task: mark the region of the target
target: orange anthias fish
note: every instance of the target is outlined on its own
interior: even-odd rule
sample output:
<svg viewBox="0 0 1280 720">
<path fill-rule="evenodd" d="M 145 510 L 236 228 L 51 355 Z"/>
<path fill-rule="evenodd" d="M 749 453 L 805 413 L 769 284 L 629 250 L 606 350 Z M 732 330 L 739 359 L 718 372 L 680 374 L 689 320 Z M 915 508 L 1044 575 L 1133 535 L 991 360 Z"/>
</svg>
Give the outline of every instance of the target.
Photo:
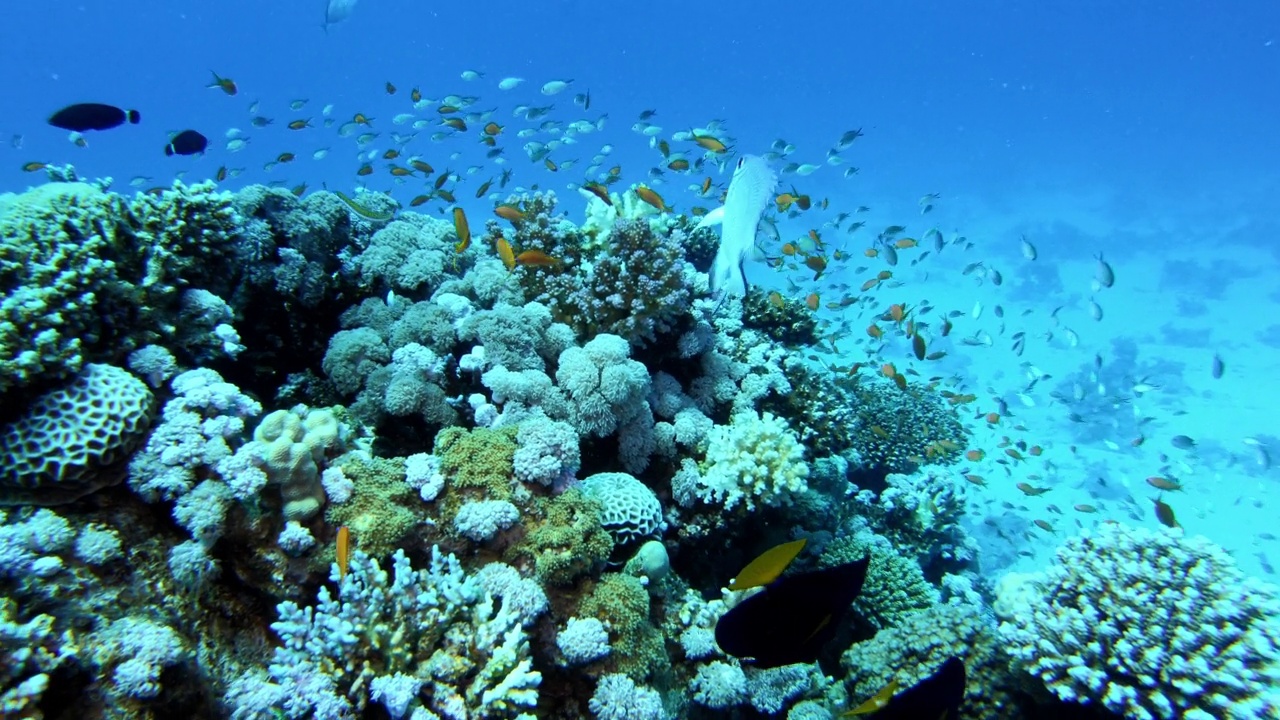
<svg viewBox="0 0 1280 720">
<path fill-rule="evenodd" d="M 512 247 L 505 237 L 499 237 L 495 244 L 497 252 L 505 267 L 509 270 L 515 269 L 516 264 L 516 258 Z"/>
<path fill-rule="evenodd" d="M 511 205 L 500 205 L 495 208 L 494 213 L 499 217 L 513 223 L 518 223 L 524 219 L 523 213 L 517 208 Z"/>
<path fill-rule="evenodd" d="M 665 212 L 667 208 L 663 199 L 658 193 L 647 187 L 640 186 L 635 188 L 635 193 L 641 200 L 657 209 L 661 212 Z"/>
<path fill-rule="evenodd" d="M 211 71 L 213 75 L 213 82 L 206 86 L 208 88 L 220 88 L 226 95 L 233 96 L 237 94 L 238 90 L 235 82 L 229 78 L 220 77 L 216 72 Z"/>
<path fill-rule="evenodd" d="M 550 267 L 554 267 L 560 265 L 560 260 L 547 254 L 541 250 L 535 249 L 530 249 L 522 252 L 514 258 L 516 263 L 523 266 Z"/>
<path fill-rule="evenodd" d="M 350 535 L 349 530 L 345 525 L 338 529 L 336 551 L 336 561 L 338 568 L 340 581 L 345 578 L 348 570 L 350 554 Z"/>
<path fill-rule="evenodd" d="M 453 216 L 456 234 L 458 238 L 458 242 L 455 246 L 455 252 L 460 253 L 465 252 L 470 245 L 471 241 L 471 233 L 469 229 L 469 225 L 464 210 L 460 207 L 453 208 Z"/>
<path fill-rule="evenodd" d="M 694 138 L 695 143 L 704 149 L 717 154 L 726 152 L 728 148 L 724 143 L 717 138 L 707 135 L 701 135 Z"/>
</svg>

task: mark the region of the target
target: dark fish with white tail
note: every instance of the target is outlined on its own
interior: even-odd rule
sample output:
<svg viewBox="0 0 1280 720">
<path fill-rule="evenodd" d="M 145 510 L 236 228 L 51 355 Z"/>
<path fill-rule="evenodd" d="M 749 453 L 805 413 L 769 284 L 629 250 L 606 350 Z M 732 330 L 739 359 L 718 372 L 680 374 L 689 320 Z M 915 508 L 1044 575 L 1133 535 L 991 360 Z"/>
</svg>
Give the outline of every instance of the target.
<svg viewBox="0 0 1280 720">
<path fill-rule="evenodd" d="M 79 103 L 62 108 L 53 114 L 48 120 L 49 125 L 74 132 L 85 132 L 91 130 L 105 130 L 114 128 L 126 123 L 135 124 L 140 123 L 140 113 L 136 110 L 126 110 L 110 105 L 98 103 Z"/>
</svg>

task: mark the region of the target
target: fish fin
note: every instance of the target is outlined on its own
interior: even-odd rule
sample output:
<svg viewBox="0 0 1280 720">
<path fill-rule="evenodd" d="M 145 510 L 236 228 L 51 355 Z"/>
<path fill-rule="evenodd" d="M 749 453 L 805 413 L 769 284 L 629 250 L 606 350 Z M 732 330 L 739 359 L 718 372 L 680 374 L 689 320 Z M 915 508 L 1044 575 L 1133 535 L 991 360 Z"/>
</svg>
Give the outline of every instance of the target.
<svg viewBox="0 0 1280 720">
<path fill-rule="evenodd" d="M 695 230 L 714 225 L 722 224 L 724 213 L 724 205 L 708 212 L 703 216 L 695 227 Z"/>
</svg>

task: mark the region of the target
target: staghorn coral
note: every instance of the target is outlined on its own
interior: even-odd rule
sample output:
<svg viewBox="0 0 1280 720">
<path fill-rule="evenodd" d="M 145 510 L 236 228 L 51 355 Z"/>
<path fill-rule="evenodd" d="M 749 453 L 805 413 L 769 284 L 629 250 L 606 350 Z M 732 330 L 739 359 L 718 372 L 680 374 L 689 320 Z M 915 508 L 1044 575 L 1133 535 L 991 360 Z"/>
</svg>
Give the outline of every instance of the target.
<svg viewBox="0 0 1280 720">
<path fill-rule="evenodd" d="M 413 708 L 422 708 L 445 717 L 478 719 L 527 717 L 525 710 L 536 705 L 541 674 L 533 670 L 528 637 L 522 628 L 522 617 L 507 601 L 497 602 L 477 576 L 465 574 L 455 557 L 433 547 L 429 568 L 416 570 L 401 550 L 392 557 L 393 575 L 361 551 L 353 554 L 347 574 L 340 579 L 335 566 L 331 579 L 339 583 L 339 598 L 333 598 L 327 586 L 321 586 L 315 607 L 302 608 L 289 600 L 278 605 L 279 619 L 272 626 L 283 643 L 276 649 L 266 677 L 255 673 L 240 677 L 227 692 L 236 716 L 336 719 L 365 711 L 371 700 L 380 701 L 400 717 Z"/>
<path fill-rule="evenodd" d="M 999 586 L 996 609 L 1003 621 L 999 633 L 1019 666 L 1041 680 L 1062 700 L 1097 703 L 1136 720 L 1280 717 L 1280 589 L 1245 576 L 1226 552 L 1203 537 L 1186 538 L 1179 529 L 1148 530 L 1109 522 L 1065 542 L 1047 570 L 1031 575 L 1006 577 Z"/>
</svg>

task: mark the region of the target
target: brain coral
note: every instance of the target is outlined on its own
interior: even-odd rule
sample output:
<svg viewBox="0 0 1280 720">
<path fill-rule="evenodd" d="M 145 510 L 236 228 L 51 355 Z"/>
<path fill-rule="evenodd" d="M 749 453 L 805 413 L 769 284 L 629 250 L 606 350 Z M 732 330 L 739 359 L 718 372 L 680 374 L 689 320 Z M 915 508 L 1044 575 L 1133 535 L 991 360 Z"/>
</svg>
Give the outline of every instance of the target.
<svg viewBox="0 0 1280 720">
<path fill-rule="evenodd" d="M 103 471 L 121 460 L 141 442 L 150 426 L 154 397 L 145 384 L 125 370 L 110 365 L 88 364 L 70 385 L 39 397 L 20 418 L 0 429 L 0 504 L 50 504 L 70 501 L 123 479 L 123 475 Z"/>
<path fill-rule="evenodd" d="M 592 475 L 582 481 L 581 488 L 586 495 L 601 502 L 601 524 L 619 544 L 660 535 L 666 524 L 663 519 L 661 505 L 653 491 L 637 479 L 627 473 L 607 472 Z"/>
<path fill-rule="evenodd" d="M 1184 538 L 1180 530 L 1150 530 L 1109 523 L 1071 539 L 1060 548 L 1055 562 L 1039 574 L 1009 577 L 1000 583 L 995 609 L 1004 621 L 999 630 L 1014 660 L 1063 700 L 1099 703 L 1129 719 L 1180 718 L 1190 719 L 1280 717 L 1280 589 L 1244 576 L 1227 553 L 1202 537 Z"/>
</svg>

